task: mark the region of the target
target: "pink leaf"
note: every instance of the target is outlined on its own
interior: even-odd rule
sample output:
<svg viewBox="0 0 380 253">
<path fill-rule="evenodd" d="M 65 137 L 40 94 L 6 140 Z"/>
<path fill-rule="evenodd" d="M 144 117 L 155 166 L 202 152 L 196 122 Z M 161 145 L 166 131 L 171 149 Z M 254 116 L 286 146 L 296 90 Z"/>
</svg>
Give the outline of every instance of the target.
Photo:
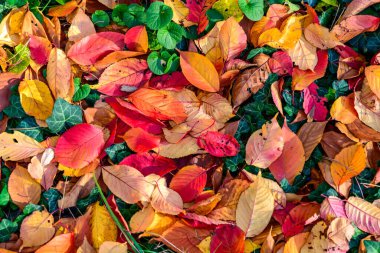
<svg viewBox="0 0 380 253">
<path fill-rule="evenodd" d="M 293 64 L 292 60 L 288 54 L 286 52 L 282 51 L 277 51 L 271 56 L 273 57 L 269 59 L 268 63 L 270 68 L 272 72 L 277 74 L 281 76 L 286 75 L 292 75 L 293 69 Z"/>
<path fill-rule="evenodd" d="M 93 125 L 88 124 L 84 123 L 75 126 L 71 128 L 62 135 L 59 139 L 56 146 L 55 153 L 55 157 L 57 161 L 65 166 L 72 168 L 79 169 L 84 167 L 90 164 L 94 160 L 98 157 L 102 150 L 105 143 L 104 135 L 102 129 Z"/>
<path fill-rule="evenodd" d="M 197 142 L 198 146 L 204 149 L 212 155 L 217 157 L 236 156 L 240 149 L 240 145 L 239 144 L 235 138 L 231 136 L 226 134 L 222 134 L 218 132 L 210 131 L 208 131 L 198 137 Z"/>
<path fill-rule="evenodd" d="M 304 95 L 304 99 L 303 106 L 305 113 L 311 116 L 314 120 L 319 121 L 323 121 L 325 120 L 328 113 L 328 111 L 324 103 L 328 100 L 324 97 L 320 97 L 317 92 L 318 86 L 314 83 L 313 82 L 310 86 L 303 90 Z"/>
<path fill-rule="evenodd" d="M 48 61 L 48 57 L 49 57 L 52 46 L 50 42 L 50 41 L 45 38 L 36 36 L 31 36 L 30 39 L 28 46 L 29 46 L 31 57 L 37 64 L 45 65 Z"/>
<path fill-rule="evenodd" d="M 331 196 L 327 198 L 322 202 L 320 212 L 321 218 L 329 222 L 336 218 L 341 217 L 348 217 L 346 216 L 345 207 L 345 203 L 340 199 L 337 197 Z"/>
<path fill-rule="evenodd" d="M 114 51 L 122 50 L 124 46 L 124 35 L 120 33 L 112 32 L 101 32 L 99 33 L 93 34 L 86 37 L 77 42 L 69 49 L 68 53 L 68 57 L 70 58 L 78 64 L 83 65 L 89 65 L 93 64 L 98 60 L 102 58 L 108 54 Z"/>
</svg>

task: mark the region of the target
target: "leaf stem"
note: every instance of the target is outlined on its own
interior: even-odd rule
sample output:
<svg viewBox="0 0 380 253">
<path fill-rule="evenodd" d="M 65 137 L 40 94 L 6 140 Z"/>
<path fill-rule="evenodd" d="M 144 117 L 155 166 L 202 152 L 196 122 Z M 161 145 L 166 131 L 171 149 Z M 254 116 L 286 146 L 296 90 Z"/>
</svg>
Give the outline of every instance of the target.
<svg viewBox="0 0 380 253">
<path fill-rule="evenodd" d="M 105 197 L 99 184 L 96 177 L 95 173 L 93 173 L 93 179 L 103 201 L 111 217 L 112 218 L 119 229 L 125 237 L 128 243 L 132 248 L 135 253 L 142 253 L 144 252 L 142 248 L 141 248 L 139 244 L 131 234 L 126 230 L 118 219 L 116 215 L 115 215 L 107 201 L 106 197 Z"/>
</svg>

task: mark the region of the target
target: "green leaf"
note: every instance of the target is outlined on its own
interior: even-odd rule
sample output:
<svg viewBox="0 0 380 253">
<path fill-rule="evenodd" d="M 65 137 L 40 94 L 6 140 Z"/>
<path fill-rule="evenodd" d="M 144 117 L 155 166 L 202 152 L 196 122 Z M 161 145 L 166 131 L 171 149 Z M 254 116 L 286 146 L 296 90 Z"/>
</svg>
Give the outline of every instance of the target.
<svg viewBox="0 0 380 253">
<path fill-rule="evenodd" d="M 169 24 L 173 17 L 173 12 L 171 8 L 163 3 L 164 2 L 153 2 L 149 7 L 147 10 L 146 14 L 148 18 L 146 23 L 148 27 L 149 28 L 153 30 L 157 30 L 164 27 Z"/>
<path fill-rule="evenodd" d="M 241 10 L 245 15 L 247 18 L 253 21 L 257 21 L 261 19 L 263 17 L 264 13 L 264 0 L 238 0 L 238 3 Z"/>
<path fill-rule="evenodd" d="M 250 59 L 261 53 L 269 55 L 277 51 L 278 50 L 267 46 L 264 46 L 264 47 L 252 49 L 248 54 L 247 59 Z"/>
<path fill-rule="evenodd" d="M 157 37 L 159 43 L 164 47 L 168 49 L 174 49 L 176 46 L 181 40 L 184 33 L 184 32 L 183 28 L 179 25 L 173 22 L 170 22 L 167 26 L 162 28 L 158 30 Z"/>
<path fill-rule="evenodd" d="M 338 7 L 338 5 L 339 5 L 337 0 L 322 0 L 322 2 L 326 3 L 328 5 L 335 6 L 333 7 Z"/>
<path fill-rule="evenodd" d="M 90 86 L 88 84 L 84 84 L 82 85 L 80 81 L 82 80 L 79 78 L 74 78 L 74 82 L 75 92 L 73 97 L 73 101 L 76 102 L 77 102 L 84 99 L 90 94 L 91 90 Z"/>
<path fill-rule="evenodd" d="M 134 214 L 140 210 L 140 208 L 135 204 L 128 204 L 124 202 L 120 199 L 116 197 L 115 200 L 118 208 L 121 214 L 124 218 L 126 221 L 130 221 L 130 220 Z"/>
<path fill-rule="evenodd" d="M 159 52 L 153 51 L 155 52 L 150 53 L 147 59 L 148 64 L 149 68 L 154 74 L 159 75 L 168 74 L 173 72 L 176 71 L 179 66 L 179 57 L 175 53 L 171 54 L 170 54 L 166 51 Z"/>
<path fill-rule="evenodd" d="M 30 62 L 30 53 L 29 48 L 25 45 L 20 44 L 15 47 L 15 53 L 13 54 L 8 51 L 8 57 L 10 60 L 11 64 L 8 69 L 9 72 L 17 73 L 21 73 L 29 66 Z"/>
<path fill-rule="evenodd" d="M 110 19 L 108 15 L 105 11 L 101 10 L 96 10 L 92 15 L 91 17 L 92 21 L 96 26 L 101 27 L 105 27 L 109 25 L 110 21 Z"/>
<path fill-rule="evenodd" d="M 14 221 L 15 222 L 19 225 L 21 225 L 22 221 L 28 216 L 35 211 L 42 211 L 43 209 L 43 207 L 39 205 L 32 204 L 30 203 L 23 209 L 23 213 L 17 217 Z"/>
<path fill-rule="evenodd" d="M 289 7 L 289 11 L 291 12 L 295 12 L 299 10 L 300 8 L 300 6 L 296 4 L 294 4 L 289 0 L 285 0 L 285 5 L 286 3 Z"/>
<path fill-rule="evenodd" d="M 22 118 L 27 116 L 21 105 L 20 99 L 19 95 L 11 95 L 10 100 L 10 105 L 3 110 L 3 111 L 8 117 L 13 118 Z"/>
<path fill-rule="evenodd" d="M 105 151 L 110 158 L 113 163 L 117 164 L 123 160 L 124 158 L 133 153 L 124 142 L 122 143 L 120 143 L 114 144 L 109 147 L 105 149 Z"/>
<path fill-rule="evenodd" d="M 146 18 L 145 9 L 144 7 L 137 4 L 132 4 L 128 5 L 124 4 L 119 4 L 117 5 L 116 5 L 112 12 L 112 20 L 117 24 L 121 26 L 126 26 L 131 27 L 143 24 L 146 22 Z"/>
<path fill-rule="evenodd" d="M 0 185 L 1 189 L 0 194 L 0 207 L 4 207 L 5 206 L 9 203 L 10 199 L 10 196 L 8 191 L 8 187 L 6 183 L 4 182 L 3 181 Z"/>
<path fill-rule="evenodd" d="M 43 131 L 43 129 L 36 123 L 35 118 L 31 117 L 28 117 L 23 119 L 17 124 L 16 128 L 18 132 L 19 131 L 32 138 L 40 142 L 44 140 Z"/>
<path fill-rule="evenodd" d="M 366 250 L 367 253 L 376 253 L 380 252 L 380 242 L 374 241 L 364 240 L 364 243 Z"/>
<path fill-rule="evenodd" d="M 18 229 L 18 224 L 7 219 L 3 219 L 0 223 L 0 243 L 8 241 L 10 238 L 12 233 L 15 233 Z"/>
<path fill-rule="evenodd" d="M 19 8 L 23 6 L 27 3 L 27 0 L 6 0 L 6 3 L 12 6 Z"/>
<path fill-rule="evenodd" d="M 50 130 L 54 133 L 58 133 L 62 131 L 62 130 L 66 130 L 75 125 L 78 124 L 82 123 L 82 112 L 80 107 L 75 105 L 72 105 L 61 98 L 58 98 L 55 102 L 52 114 L 46 121 Z"/>
<path fill-rule="evenodd" d="M 91 190 L 90 194 L 86 197 L 77 201 L 77 207 L 80 211 L 80 212 L 84 213 L 89 205 L 90 205 L 97 201 L 99 197 L 99 192 L 97 187 L 95 187 Z"/>
<path fill-rule="evenodd" d="M 61 199 L 61 195 L 59 191 L 55 189 L 51 188 L 50 189 L 44 192 L 41 199 L 42 203 L 47 209 L 50 213 L 58 209 L 58 200 Z"/>
</svg>

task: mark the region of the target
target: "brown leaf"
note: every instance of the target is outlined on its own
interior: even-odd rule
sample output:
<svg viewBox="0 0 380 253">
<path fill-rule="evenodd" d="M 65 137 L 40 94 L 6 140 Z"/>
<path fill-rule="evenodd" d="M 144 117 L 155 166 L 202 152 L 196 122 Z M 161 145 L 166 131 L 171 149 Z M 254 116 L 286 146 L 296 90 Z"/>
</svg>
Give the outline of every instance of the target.
<svg viewBox="0 0 380 253">
<path fill-rule="evenodd" d="M 14 203 L 21 208 L 24 208 L 27 204 L 31 203 L 36 204 L 39 202 L 41 193 L 41 188 L 40 184 L 35 181 L 30 175 L 26 169 L 18 165 L 17 165 L 15 169 L 11 173 L 8 184 L 8 190 L 11 198 Z"/>
<path fill-rule="evenodd" d="M 300 129 L 297 134 L 303 145 L 305 152 L 305 160 L 308 160 L 310 156 L 315 148 L 320 142 L 322 139 L 325 127 L 326 127 L 327 121 L 323 122 L 309 122 L 304 124 Z"/>
<path fill-rule="evenodd" d="M 263 63 L 263 64 L 256 68 L 247 69 L 240 74 L 236 79 L 233 86 L 232 91 L 232 103 L 235 109 L 237 107 L 249 98 L 251 95 L 256 93 L 262 88 L 270 73 L 270 69 L 267 61 Z M 268 59 L 269 61 L 269 56 Z"/>
<path fill-rule="evenodd" d="M 351 145 L 355 143 L 344 135 L 334 131 L 329 131 L 325 133 L 324 133 L 321 141 L 321 145 L 323 149 L 329 158 L 334 158 L 340 151 L 342 149 Z"/>
<path fill-rule="evenodd" d="M 180 253 L 184 252 L 189 253 L 202 253 L 196 246 L 204 239 L 211 234 L 208 229 L 200 229 L 192 228 L 179 221 L 170 228 L 164 232 L 160 238 L 154 239 L 163 243 L 171 249 L 176 252 Z"/>
</svg>

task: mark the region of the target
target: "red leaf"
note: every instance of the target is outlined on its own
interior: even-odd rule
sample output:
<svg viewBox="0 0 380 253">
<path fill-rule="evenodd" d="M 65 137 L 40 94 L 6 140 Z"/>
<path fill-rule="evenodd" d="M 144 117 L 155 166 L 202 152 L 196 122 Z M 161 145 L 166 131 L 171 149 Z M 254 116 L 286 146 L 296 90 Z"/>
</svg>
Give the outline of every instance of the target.
<svg viewBox="0 0 380 253">
<path fill-rule="evenodd" d="M 48 61 L 48 59 L 50 52 L 52 48 L 50 41 L 42 37 L 35 36 L 31 36 L 30 39 L 28 46 L 29 46 L 31 57 L 37 64 L 45 65 Z"/>
<path fill-rule="evenodd" d="M 208 131 L 198 137 L 197 142 L 198 146 L 204 149 L 212 155 L 217 157 L 236 156 L 240 149 L 240 145 L 239 144 L 235 138 L 231 136 L 226 134 L 222 134 L 218 132 Z"/>
<path fill-rule="evenodd" d="M 318 86 L 314 83 L 313 83 L 305 89 L 303 91 L 304 95 L 304 99 L 303 106 L 305 113 L 310 115 L 314 120 L 319 121 L 323 121 L 325 120 L 328 113 L 328 111 L 324 103 L 328 100 L 324 97 L 320 97 L 317 92 Z"/>
<path fill-rule="evenodd" d="M 238 227 L 234 225 L 219 225 L 215 230 L 214 234 L 212 237 L 210 247 L 210 251 L 216 253 L 228 253 L 232 252 L 237 253 L 243 253 L 245 244 L 245 233 Z"/>
<path fill-rule="evenodd" d="M 152 73 L 149 69 L 146 61 L 134 58 L 130 58 L 117 62 L 106 68 L 102 74 L 99 79 L 99 86 L 98 91 L 104 94 L 111 96 L 125 96 L 129 94 L 134 91 L 142 85 L 148 82 L 152 74 Z"/>
<path fill-rule="evenodd" d="M 128 156 L 122 160 L 119 164 L 122 165 L 127 165 L 137 169 L 145 176 L 151 174 L 155 174 L 161 177 L 172 171 L 176 169 L 176 165 L 172 159 L 166 158 L 159 155 L 155 153 L 141 153 L 139 154 L 133 154 Z"/>
<path fill-rule="evenodd" d="M 190 1 L 186 1 L 186 5 L 189 9 L 189 15 L 187 16 L 187 20 L 197 23 L 198 23 L 198 34 L 199 34 L 205 30 L 209 22 L 206 13 L 212 6 L 217 0 L 188 0 Z"/>
<path fill-rule="evenodd" d="M 302 90 L 308 86 L 316 80 L 324 76 L 328 63 L 328 55 L 326 50 L 320 50 L 316 52 L 318 57 L 318 62 L 314 70 L 315 71 L 309 70 L 301 70 L 297 67 L 296 66 L 293 70 L 292 77 L 293 78 L 292 83 L 292 88 L 295 90 Z"/>
<path fill-rule="evenodd" d="M 79 169 L 84 167 L 88 165 L 99 156 L 104 146 L 105 142 L 104 135 L 102 129 L 93 125 L 88 124 L 84 123 L 75 126 L 66 131 L 59 139 L 56 146 L 55 151 L 55 157 L 57 161 L 65 166 L 72 168 Z"/>
<path fill-rule="evenodd" d="M 144 130 L 153 134 L 158 134 L 162 133 L 162 129 L 165 125 L 158 121 L 146 116 L 132 104 L 123 100 L 119 98 L 107 97 L 106 101 L 113 109 L 118 117 L 124 122 L 130 126 L 135 128 L 138 127 L 144 129 Z"/>
<path fill-rule="evenodd" d="M 177 174 L 173 178 L 170 184 L 170 188 L 178 193 L 182 198 L 184 202 L 190 202 L 194 200 L 203 190 L 206 184 L 207 180 L 207 171 L 202 168 L 195 165 L 189 165 L 179 170 Z"/>
<path fill-rule="evenodd" d="M 181 218 L 185 219 L 186 224 L 194 228 L 204 228 L 212 230 L 217 226 L 220 225 L 231 224 L 231 223 L 221 220 L 211 218 L 201 215 L 199 215 L 195 213 L 191 213 L 187 212 L 186 214 L 180 213 L 178 216 Z"/>
<path fill-rule="evenodd" d="M 128 231 L 130 231 L 129 225 L 128 224 L 122 215 L 118 207 L 115 199 L 115 195 L 111 194 L 107 199 L 107 201 L 115 215 L 118 219 L 123 224 L 124 228 Z M 126 239 L 121 231 L 119 231 L 118 236 L 119 234 L 118 241 L 121 242 L 126 242 Z"/>
<path fill-rule="evenodd" d="M 83 65 L 89 65 L 93 64 L 98 60 L 102 58 L 108 54 L 114 51 L 122 50 L 124 46 L 124 35 L 120 33 L 112 32 L 102 32 L 93 34 L 86 37 L 75 43 L 69 50 L 67 56 L 78 64 Z"/>
<path fill-rule="evenodd" d="M 293 69 L 293 64 L 292 60 L 288 54 L 286 52 L 282 51 L 277 51 L 271 56 L 273 57 L 269 59 L 268 63 L 270 68 L 272 72 L 277 74 L 281 76 L 284 75 L 292 75 Z"/>
<path fill-rule="evenodd" d="M 319 210 L 320 208 L 319 204 L 311 202 L 312 203 L 303 203 L 293 208 L 286 217 L 283 224 L 282 225 L 282 230 L 285 236 L 288 237 L 293 236 L 303 231 L 305 224 L 305 222 L 315 214 L 319 214 Z"/>
<path fill-rule="evenodd" d="M 149 86 L 156 89 L 162 89 L 178 91 L 182 90 L 184 87 L 190 84 L 188 80 L 185 77 L 182 72 L 173 72 L 171 75 L 167 74 L 153 77 L 149 82 Z"/>
<path fill-rule="evenodd" d="M 129 148 L 135 152 L 139 153 L 140 152 L 146 152 L 158 146 L 160 142 L 161 137 L 159 136 L 153 135 L 147 132 L 140 128 L 132 128 L 126 132 L 123 137 Z"/>
<path fill-rule="evenodd" d="M 130 29 L 129 29 L 125 35 L 124 41 L 128 49 L 132 51 L 144 52 L 145 54 L 148 50 L 148 35 L 145 26 L 136 26 Z"/>
</svg>

